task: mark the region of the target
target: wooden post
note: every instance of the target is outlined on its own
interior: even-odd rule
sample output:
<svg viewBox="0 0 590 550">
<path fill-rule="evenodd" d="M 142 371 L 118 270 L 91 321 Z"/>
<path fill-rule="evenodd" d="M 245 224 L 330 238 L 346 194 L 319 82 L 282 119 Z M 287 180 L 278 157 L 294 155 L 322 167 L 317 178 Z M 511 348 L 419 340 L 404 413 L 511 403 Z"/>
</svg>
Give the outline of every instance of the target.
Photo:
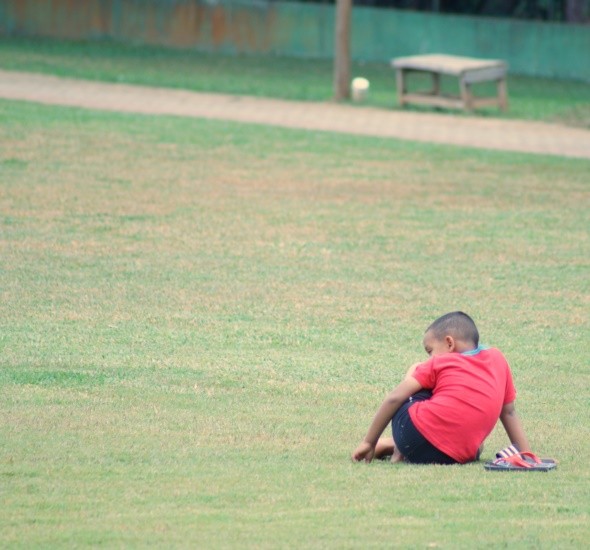
<svg viewBox="0 0 590 550">
<path fill-rule="evenodd" d="M 334 97 L 335 101 L 342 101 L 350 98 L 350 27 L 352 0 L 336 0 L 336 7 L 335 49 L 334 54 L 334 79 L 333 83 Z"/>
</svg>

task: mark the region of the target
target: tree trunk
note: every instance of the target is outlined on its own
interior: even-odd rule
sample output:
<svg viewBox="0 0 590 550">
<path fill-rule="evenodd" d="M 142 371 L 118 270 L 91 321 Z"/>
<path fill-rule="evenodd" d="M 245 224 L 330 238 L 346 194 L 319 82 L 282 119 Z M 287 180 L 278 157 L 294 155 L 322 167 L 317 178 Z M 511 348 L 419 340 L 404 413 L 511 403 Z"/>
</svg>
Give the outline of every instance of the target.
<svg viewBox="0 0 590 550">
<path fill-rule="evenodd" d="M 584 18 L 583 8 L 584 0 L 566 0 L 565 5 L 565 18 L 567 22 L 574 23 L 582 23 Z"/>
<path fill-rule="evenodd" d="M 334 65 L 334 79 L 333 83 L 334 95 L 334 100 L 341 101 L 350 98 L 350 25 L 352 4 L 352 0 L 336 0 L 336 17 L 335 40 Z"/>
</svg>

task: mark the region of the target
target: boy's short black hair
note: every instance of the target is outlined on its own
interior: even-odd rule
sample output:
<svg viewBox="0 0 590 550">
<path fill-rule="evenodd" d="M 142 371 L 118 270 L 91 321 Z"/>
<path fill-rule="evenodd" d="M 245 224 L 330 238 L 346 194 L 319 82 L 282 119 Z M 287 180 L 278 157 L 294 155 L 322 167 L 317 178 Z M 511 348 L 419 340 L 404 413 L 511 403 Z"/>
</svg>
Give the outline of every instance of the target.
<svg viewBox="0 0 590 550">
<path fill-rule="evenodd" d="M 444 315 L 435 320 L 428 328 L 425 332 L 432 332 L 435 337 L 441 339 L 448 335 L 461 340 L 472 342 L 477 347 L 479 343 L 479 335 L 477 327 L 471 317 L 463 312 L 459 311 L 455 311 Z"/>
</svg>

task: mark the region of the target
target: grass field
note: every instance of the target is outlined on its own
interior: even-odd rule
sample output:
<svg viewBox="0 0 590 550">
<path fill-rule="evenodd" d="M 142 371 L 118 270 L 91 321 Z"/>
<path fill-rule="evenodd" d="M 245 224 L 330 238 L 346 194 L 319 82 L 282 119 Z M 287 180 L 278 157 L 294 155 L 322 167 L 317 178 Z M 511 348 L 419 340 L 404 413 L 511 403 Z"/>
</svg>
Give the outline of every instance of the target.
<svg viewBox="0 0 590 550">
<path fill-rule="evenodd" d="M 294 100 L 330 101 L 332 94 L 332 61 L 255 56 L 229 56 L 200 53 L 193 51 L 126 45 L 109 42 L 87 42 L 83 43 L 0 38 L 0 68 L 48 73 L 63 76 L 127 83 L 173 87 L 200 91 L 275 97 Z M 549 121 L 590 128 L 590 84 L 581 82 L 525 77 L 511 74 L 509 78 L 510 111 L 502 115 L 496 108 L 480 109 L 475 116 L 487 116 Z M 366 105 L 394 110 L 397 104 L 394 73 L 387 63 L 353 63 L 352 76 L 365 76 L 372 82 Z M 446 92 L 458 94 L 456 79 L 444 78 L 442 84 Z M 494 85 L 476 85 L 476 94 L 495 94 Z M 411 86 L 428 88 L 430 84 L 413 77 Z M 408 107 L 421 110 L 430 108 Z"/>
<path fill-rule="evenodd" d="M 97 546 L 352 547 L 365 546 L 467 547 L 519 544 L 529 547 L 582 547 L 588 536 L 588 368 L 585 352 L 588 332 L 588 162 L 511 155 L 169 118 L 117 116 L 2 102 L 0 161 L 2 222 L 2 422 L 0 470 L 4 507 L 0 525 L 5 546 Z M 535 450 L 561 459 L 560 471 L 536 478 L 486 475 L 480 465 L 448 468 L 350 464 L 347 457 L 363 434 L 382 396 L 421 355 L 421 330 L 438 314 L 457 307 L 474 314 L 486 341 L 504 349 L 513 364 L 521 411 Z M 87 78 L 322 101 L 330 97 L 330 64 L 320 61 L 241 59 L 105 44 L 70 44 L 13 40 L 0 43 L 0 67 Z M 584 122 L 590 95 L 583 84 L 512 78 L 512 117 Z M 355 66 L 371 80 L 373 106 L 392 107 L 392 73 L 385 65 Z M 506 443 L 500 430 L 490 437 L 484 459 Z M 572 399 L 569 387 L 573 378 L 583 391 Z"/>
<path fill-rule="evenodd" d="M 6 548 L 133 547 L 356 548 L 360 547 L 463 548 L 483 547 L 582 548 L 588 543 L 589 370 L 587 349 L 589 329 L 588 161 L 510 154 L 179 118 L 120 115 L 2 101 L 0 105 L 0 354 L 0 542 Z M 543 475 L 487 473 L 480 464 L 446 467 L 351 463 L 349 458 L 386 391 L 397 383 L 408 365 L 425 357 L 421 345 L 422 331 L 433 318 L 451 309 L 464 309 L 476 317 L 484 342 L 502 348 L 513 367 L 520 413 L 535 451 L 561 460 L 558 471 Z M 488 439 L 484 460 L 507 443 L 499 428 Z"/>
</svg>

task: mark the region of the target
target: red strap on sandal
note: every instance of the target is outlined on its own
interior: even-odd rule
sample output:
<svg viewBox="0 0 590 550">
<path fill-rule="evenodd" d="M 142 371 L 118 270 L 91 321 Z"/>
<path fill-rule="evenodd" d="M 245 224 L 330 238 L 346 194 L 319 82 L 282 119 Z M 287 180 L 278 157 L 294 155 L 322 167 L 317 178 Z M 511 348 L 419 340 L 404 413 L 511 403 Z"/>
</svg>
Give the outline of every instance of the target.
<svg viewBox="0 0 590 550">
<path fill-rule="evenodd" d="M 503 462 L 511 464 L 518 467 L 527 468 L 531 468 L 532 464 L 523 459 L 520 455 L 515 455 L 504 458 L 495 459 L 494 464 L 498 464 Z"/>
<path fill-rule="evenodd" d="M 520 452 L 520 456 L 524 458 L 524 459 L 528 458 L 533 462 L 537 464 L 541 464 L 542 462 L 534 453 L 530 452 Z"/>
</svg>

